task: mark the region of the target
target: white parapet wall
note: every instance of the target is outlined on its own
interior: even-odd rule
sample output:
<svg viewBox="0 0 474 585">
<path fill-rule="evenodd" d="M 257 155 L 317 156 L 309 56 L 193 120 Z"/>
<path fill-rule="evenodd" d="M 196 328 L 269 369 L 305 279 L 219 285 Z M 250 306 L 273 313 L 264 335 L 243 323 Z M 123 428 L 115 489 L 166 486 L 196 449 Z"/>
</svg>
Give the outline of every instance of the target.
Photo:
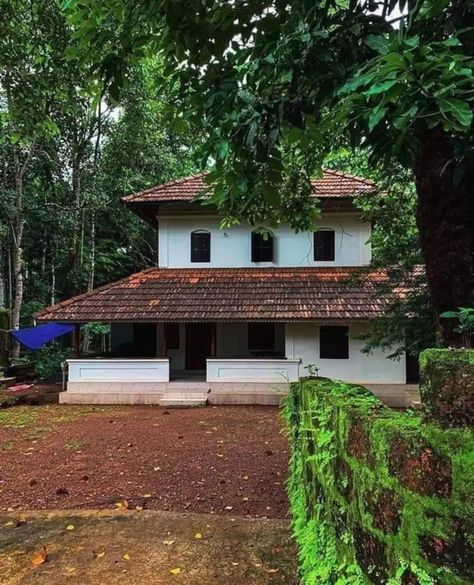
<svg viewBox="0 0 474 585">
<path fill-rule="evenodd" d="M 152 383 L 161 382 L 168 382 L 170 378 L 170 367 L 168 358 L 158 359 L 116 359 L 99 359 L 75 359 L 67 360 L 68 366 L 68 391 L 70 385 L 98 383 L 105 383 L 109 384 L 133 382 L 131 383 L 144 382 Z"/>
<path fill-rule="evenodd" d="M 215 359 L 207 359 L 207 374 L 206 378 L 207 382 L 243 382 L 266 383 L 283 383 L 294 382 L 298 380 L 300 375 L 299 370 L 301 359 L 295 359 Z"/>
</svg>

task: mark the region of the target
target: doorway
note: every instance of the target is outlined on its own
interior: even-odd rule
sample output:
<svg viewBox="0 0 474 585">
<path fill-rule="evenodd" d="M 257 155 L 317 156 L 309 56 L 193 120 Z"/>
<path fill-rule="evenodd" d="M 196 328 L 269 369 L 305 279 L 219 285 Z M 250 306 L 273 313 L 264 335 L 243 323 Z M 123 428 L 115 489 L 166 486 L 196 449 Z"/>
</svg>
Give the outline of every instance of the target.
<svg viewBox="0 0 474 585">
<path fill-rule="evenodd" d="M 186 370 L 206 370 L 206 359 L 211 356 L 213 332 L 213 323 L 199 323 L 197 324 L 186 324 L 185 363 Z"/>
</svg>

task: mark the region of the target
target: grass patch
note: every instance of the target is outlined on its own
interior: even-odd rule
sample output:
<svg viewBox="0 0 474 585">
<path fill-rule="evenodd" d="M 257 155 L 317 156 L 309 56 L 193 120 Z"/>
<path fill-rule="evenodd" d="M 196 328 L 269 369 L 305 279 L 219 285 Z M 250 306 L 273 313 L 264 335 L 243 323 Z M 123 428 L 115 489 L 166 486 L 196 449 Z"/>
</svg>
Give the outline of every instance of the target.
<svg viewBox="0 0 474 585">
<path fill-rule="evenodd" d="M 84 443 L 78 440 L 72 440 L 65 444 L 65 446 L 66 448 L 71 450 L 74 451 L 79 451 L 83 448 L 84 444 Z"/>
<path fill-rule="evenodd" d="M 26 406 L 18 406 L 3 410 L 0 411 L 0 426 L 11 428 L 25 428 L 34 425 L 37 421 L 38 417 L 38 413 L 34 407 Z"/>
</svg>

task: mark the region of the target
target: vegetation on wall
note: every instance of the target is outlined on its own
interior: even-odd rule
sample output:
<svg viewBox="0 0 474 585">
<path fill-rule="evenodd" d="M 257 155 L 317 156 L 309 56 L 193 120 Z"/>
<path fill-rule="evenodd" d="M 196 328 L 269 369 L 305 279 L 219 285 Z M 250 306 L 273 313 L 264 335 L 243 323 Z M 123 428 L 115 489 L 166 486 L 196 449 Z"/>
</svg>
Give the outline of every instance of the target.
<svg viewBox="0 0 474 585">
<path fill-rule="evenodd" d="M 293 384 L 284 411 L 292 448 L 288 489 L 293 517 L 293 529 L 299 548 L 301 576 L 303 585 L 389 583 L 393 585 L 466 585 L 474 579 L 474 505 L 470 496 L 474 487 L 474 435 L 471 429 L 457 427 L 446 431 L 436 424 L 422 424 L 420 415 L 413 412 L 398 413 L 384 406 L 365 388 L 322 379 Z"/>
</svg>

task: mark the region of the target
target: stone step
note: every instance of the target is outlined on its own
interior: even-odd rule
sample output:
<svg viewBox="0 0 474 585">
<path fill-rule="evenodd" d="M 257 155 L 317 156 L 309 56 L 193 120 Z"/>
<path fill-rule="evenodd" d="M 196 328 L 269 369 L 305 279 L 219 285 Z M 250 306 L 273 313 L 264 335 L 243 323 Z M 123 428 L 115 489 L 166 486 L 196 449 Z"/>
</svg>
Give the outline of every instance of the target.
<svg viewBox="0 0 474 585">
<path fill-rule="evenodd" d="M 191 407 L 199 407 L 206 406 L 208 397 L 207 393 L 199 392 L 201 393 L 196 392 L 192 393 L 188 392 L 178 392 L 174 391 L 169 393 L 164 394 L 160 401 L 160 405 L 166 407 L 184 408 Z"/>
</svg>

